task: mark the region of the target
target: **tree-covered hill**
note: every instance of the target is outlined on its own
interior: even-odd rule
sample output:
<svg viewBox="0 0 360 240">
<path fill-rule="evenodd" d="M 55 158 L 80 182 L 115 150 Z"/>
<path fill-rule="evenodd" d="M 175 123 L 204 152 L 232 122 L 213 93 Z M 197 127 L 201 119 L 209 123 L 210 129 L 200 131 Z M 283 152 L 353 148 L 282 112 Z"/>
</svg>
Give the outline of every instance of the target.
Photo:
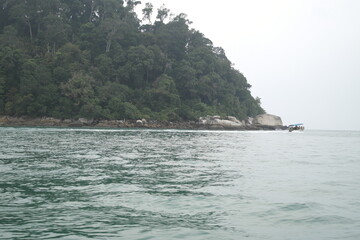
<svg viewBox="0 0 360 240">
<path fill-rule="evenodd" d="M 190 22 L 184 13 L 173 17 L 165 7 L 155 10 L 150 3 L 145 4 L 142 17 L 138 17 L 134 10 L 140 2 L 131 0 L 125 2 L 121 0 L 0 0 L 0 115 L 41 117 L 45 116 L 59 118 L 132 119 L 145 118 L 163 121 L 192 120 L 205 115 L 231 115 L 241 119 L 263 113 L 259 100 L 252 97 L 245 77 L 237 70 L 233 68 L 222 48 L 216 47 L 200 32 L 190 28 Z M 156 16 L 156 20 L 151 23 L 152 15 Z"/>
</svg>

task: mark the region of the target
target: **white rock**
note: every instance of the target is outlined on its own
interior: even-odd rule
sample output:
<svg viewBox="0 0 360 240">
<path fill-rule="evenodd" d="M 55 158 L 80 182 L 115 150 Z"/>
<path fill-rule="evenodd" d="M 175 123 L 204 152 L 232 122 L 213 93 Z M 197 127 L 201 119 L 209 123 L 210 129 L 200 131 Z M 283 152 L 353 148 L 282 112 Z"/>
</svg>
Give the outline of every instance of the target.
<svg viewBox="0 0 360 240">
<path fill-rule="evenodd" d="M 79 118 L 78 121 L 83 124 L 91 124 L 95 121 L 93 119 L 81 118 Z"/>
<path fill-rule="evenodd" d="M 282 126 L 283 124 L 281 118 L 278 116 L 273 115 L 269 114 L 261 114 L 256 116 L 253 121 L 253 124 L 256 124 L 268 126 Z"/>
<path fill-rule="evenodd" d="M 252 125 L 253 123 L 254 118 L 250 117 L 248 117 L 246 121 L 246 124 Z"/>
<path fill-rule="evenodd" d="M 230 116 L 226 117 L 226 119 L 221 119 L 220 116 L 209 116 L 205 117 L 200 117 L 199 120 L 199 124 L 206 125 L 216 128 L 221 128 L 230 129 L 239 128 L 243 126 L 242 122 L 241 122 L 234 117 Z"/>
<path fill-rule="evenodd" d="M 236 117 L 232 116 L 227 116 L 226 119 L 227 120 L 238 123 L 241 123 Z"/>
</svg>

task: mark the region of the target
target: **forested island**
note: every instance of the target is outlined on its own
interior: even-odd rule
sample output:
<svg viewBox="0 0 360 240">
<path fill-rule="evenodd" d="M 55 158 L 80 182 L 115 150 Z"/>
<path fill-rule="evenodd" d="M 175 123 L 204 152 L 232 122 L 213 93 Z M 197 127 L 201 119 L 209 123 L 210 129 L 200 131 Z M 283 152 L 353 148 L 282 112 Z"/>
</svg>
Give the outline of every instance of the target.
<svg viewBox="0 0 360 240">
<path fill-rule="evenodd" d="M 155 10 L 150 2 L 141 6 L 139 1 L 105 0 L 0 0 L 0 115 L 14 117 L 69 119 L 124 120 L 149 119 L 160 122 L 179 122 L 192 121 L 208 115 L 234 116 L 240 121 L 264 113 L 259 99 L 252 96 L 250 90 L 251 86 L 241 72 L 234 68 L 221 47 L 216 47 L 201 32 L 190 27 L 191 23 L 185 14 L 174 15 L 164 6 Z M 136 14 L 135 9 L 142 6 L 142 16 Z"/>
</svg>

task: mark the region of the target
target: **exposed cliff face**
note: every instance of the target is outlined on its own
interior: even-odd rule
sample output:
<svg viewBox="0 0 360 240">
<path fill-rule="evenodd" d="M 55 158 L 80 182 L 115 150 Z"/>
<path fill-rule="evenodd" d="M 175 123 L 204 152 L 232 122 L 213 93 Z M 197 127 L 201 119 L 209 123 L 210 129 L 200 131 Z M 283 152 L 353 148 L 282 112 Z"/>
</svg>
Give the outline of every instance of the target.
<svg viewBox="0 0 360 240">
<path fill-rule="evenodd" d="M 262 114 L 253 118 L 249 118 L 244 121 L 240 121 L 233 116 L 229 116 L 222 118 L 219 116 L 213 116 L 201 117 L 199 120 L 199 125 L 207 128 L 214 129 L 237 129 L 242 130 L 240 129 L 247 130 L 263 130 L 261 129 L 267 130 L 284 129 L 283 124 L 281 118 L 277 116 L 269 114 Z"/>
<path fill-rule="evenodd" d="M 244 127 L 245 125 L 245 123 L 244 122 L 240 122 L 239 120 L 232 116 L 229 116 L 225 118 L 221 118 L 220 116 L 208 116 L 206 117 L 200 117 L 199 120 L 199 124 L 200 126 L 209 128 L 214 129 L 239 129 Z"/>
<path fill-rule="evenodd" d="M 259 114 L 261 115 L 257 115 L 253 120 L 253 124 L 257 125 L 274 126 L 283 126 L 283 124 L 281 118 L 278 116 L 273 115 L 269 114 Z"/>
</svg>

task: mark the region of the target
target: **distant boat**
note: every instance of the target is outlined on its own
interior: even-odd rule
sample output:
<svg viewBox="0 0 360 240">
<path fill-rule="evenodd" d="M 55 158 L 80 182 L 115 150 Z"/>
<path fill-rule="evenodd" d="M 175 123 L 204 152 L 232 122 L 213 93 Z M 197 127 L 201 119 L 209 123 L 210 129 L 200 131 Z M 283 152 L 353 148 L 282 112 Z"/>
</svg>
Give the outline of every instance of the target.
<svg viewBox="0 0 360 240">
<path fill-rule="evenodd" d="M 305 128 L 303 124 L 301 123 L 297 124 L 292 124 L 288 126 L 289 133 L 290 132 L 291 132 L 295 130 L 303 131 Z"/>
</svg>

